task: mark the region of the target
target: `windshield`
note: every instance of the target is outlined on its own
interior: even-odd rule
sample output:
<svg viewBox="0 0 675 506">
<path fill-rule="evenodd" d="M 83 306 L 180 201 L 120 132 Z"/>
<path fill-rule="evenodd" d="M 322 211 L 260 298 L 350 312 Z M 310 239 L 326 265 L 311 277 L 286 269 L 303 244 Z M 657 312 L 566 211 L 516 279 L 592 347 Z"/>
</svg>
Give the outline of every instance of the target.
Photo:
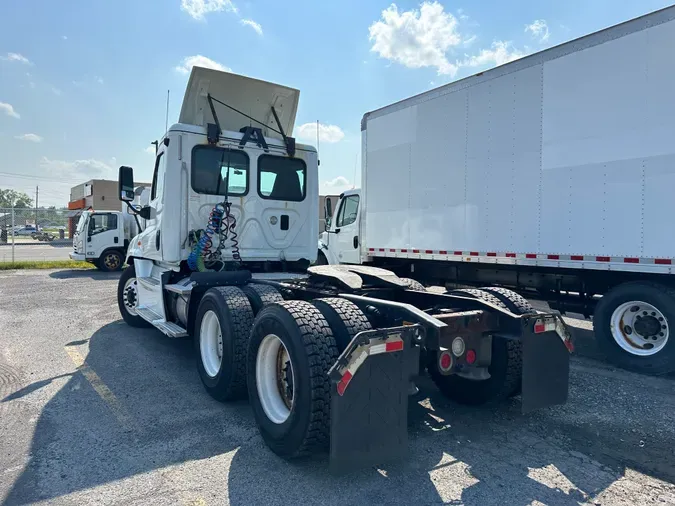
<svg viewBox="0 0 675 506">
<path fill-rule="evenodd" d="M 86 212 L 85 212 L 83 213 L 82 213 L 76 227 L 76 233 L 81 233 L 84 229 L 86 223 L 90 213 Z"/>
</svg>

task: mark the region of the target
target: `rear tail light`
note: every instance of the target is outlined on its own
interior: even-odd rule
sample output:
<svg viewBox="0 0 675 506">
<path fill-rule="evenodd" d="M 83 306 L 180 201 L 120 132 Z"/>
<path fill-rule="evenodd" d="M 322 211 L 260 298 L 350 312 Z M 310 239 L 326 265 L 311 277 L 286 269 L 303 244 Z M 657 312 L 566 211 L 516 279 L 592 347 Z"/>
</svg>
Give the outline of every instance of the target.
<svg viewBox="0 0 675 506">
<path fill-rule="evenodd" d="M 453 363 L 452 355 L 449 351 L 445 350 L 439 354 L 438 365 L 440 372 L 448 372 L 452 369 Z"/>
<path fill-rule="evenodd" d="M 474 364 L 476 360 L 476 352 L 471 349 L 466 352 L 466 356 L 465 358 L 467 363 L 470 365 Z"/>
</svg>

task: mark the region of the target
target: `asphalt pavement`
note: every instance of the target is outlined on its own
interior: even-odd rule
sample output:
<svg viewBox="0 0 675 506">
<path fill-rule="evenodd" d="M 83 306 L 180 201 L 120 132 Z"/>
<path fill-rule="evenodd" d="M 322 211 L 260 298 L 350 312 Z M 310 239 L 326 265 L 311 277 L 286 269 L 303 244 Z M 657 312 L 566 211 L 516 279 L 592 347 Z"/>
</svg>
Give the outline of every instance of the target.
<svg viewBox="0 0 675 506">
<path fill-rule="evenodd" d="M 16 243 L 14 247 L 14 261 L 25 261 L 68 260 L 69 254 L 72 250 L 72 243 L 59 244 L 32 243 Z M 12 244 L 4 245 L 0 246 L 0 262 L 12 262 Z"/>
<path fill-rule="evenodd" d="M 118 275 L 91 271 L 0 271 L 0 504 L 94 504 L 275 505 L 352 504 L 423 505 L 432 504 L 501 505 L 616 505 L 675 504 L 675 378 L 654 378 L 617 370 L 590 357 L 596 356 L 589 322 L 573 320 L 575 341 L 582 356 L 573 357 L 569 403 L 522 416 L 517 398 L 496 408 L 466 408 L 447 401 L 426 381 L 421 382 L 419 399 L 411 404 L 409 420 L 410 456 L 402 463 L 381 468 L 371 468 L 336 477 L 329 474 L 325 455 L 291 464 L 271 454 L 260 437 L 247 402 L 220 404 L 209 397 L 200 384 L 191 340 L 171 340 L 153 329 L 135 330 L 122 323 L 115 302 Z"/>
</svg>

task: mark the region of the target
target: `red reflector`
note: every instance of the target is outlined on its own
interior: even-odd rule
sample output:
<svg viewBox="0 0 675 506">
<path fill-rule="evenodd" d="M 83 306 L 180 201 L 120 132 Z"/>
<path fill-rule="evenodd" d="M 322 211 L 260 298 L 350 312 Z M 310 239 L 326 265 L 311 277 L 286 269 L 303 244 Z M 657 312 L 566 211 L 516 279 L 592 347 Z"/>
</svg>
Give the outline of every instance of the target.
<svg viewBox="0 0 675 506">
<path fill-rule="evenodd" d="M 526 258 L 529 259 L 536 259 L 536 254 L 526 254 Z"/>
<path fill-rule="evenodd" d="M 433 254 L 433 250 L 426 250 L 425 253 L 428 254 Z"/>
<path fill-rule="evenodd" d="M 390 342 L 386 343 L 386 352 L 392 352 L 399 351 L 403 350 L 403 341 L 401 340 L 402 341 L 398 341 Z"/>
<path fill-rule="evenodd" d="M 553 260 L 559 260 L 559 255 L 547 255 L 547 258 Z"/>
<path fill-rule="evenodd" d="M 445 250 L 441 250 L 440 249 L 439 254 L 443 255 L 447 255 L 449 253 Z"/>
<path fill-rule="evenodd" d="M 345 393 L 346 388 L 352 377 L 352 374 L 347 370 L 342 377 L 341 381 L 338 383 L 337 387 L 337 391 L 340 396 L 341 396 Z"/>
<path fill-rule="evenodd" d="M 380 253 L 381 252 L 384 252 L 386 250 L 383 248 L 379 248 Z"/>
<path fill-rule="evenodd" d="M 479 254 L 479 252 L 470 252 L 470 255 L 473 256 L 478 256 Z"/>
<path fill-rule="evenodd" d="M 391 248 L 390 250 L 389 248 L 389 252 L 395 252 L 395 249 Z"/>
<path fill-rule="evenodd" d="M 577 255 L 572 255 L 571 258 L 571 260 L 576 261 L 583 261 L 585 257 Z"/>
<path fill-rule="evenodd" d="M 451 357 L 449 352 L 446 351 L 441 354 L 440 359 L 440 366 L 443 371 L 446 371 L 450 369 L 452 365 L 452 357 Z"/>
<path fill-rule="evenodd" d="M 460 256 L 462 255 L 462 251 L 454 251 L 454 255 L 458 255 Z"/>
<path fill-rule="evenodd" d="M 371 252 L 374 252 L 376 250 L 373 248 L 369 248 L 370 253 Z"/>
<path fill-rule="evenodd" d="M 496 257 L 496 253 L 494 252 L 488 252 L 487 255 L 489 257 Z"/>
<path fill-rule="evenodd" d="M 416 249 L 413 249 L 412 252 L 415 253 L 420 253 L 420 250 Z"/>
<path fill-rule="evenodd" d="M 543 333 L 546 331 L 546 327 L 544 323 L 539 323 L 534 325 L 534 332 L 537 333 Z"/>
<path fill-rule="evenodd" d="M 639 263 L 639 258 L 624 258 L 624 262 L 627 263 Z"/>
<path fill-rule="evenodd" d="M 468 364 L 472 364 L 475 363 L 476 359 L 476 352 L 473 350 L 471 349 L 466 352 L 466 361 Z"/>
<path fill-rule="evenodd" d="M 598 256 L 597 258 L 596 256 L 596 261 L 601 262 L 608 262 L 610 261 L 610 257 L 602 256 Z"/>
<path fill-rule="evenodd" d="M 516 254 L 514 253 L 506 253 L 506 257 L 511 258 L 515 258 L 516 256 Z"/>
<path fill-rule="evenodd" d="M 570 353 L 574 352 L 574 345 L 571 339 L 569 339 L 565 341 L 565 345 L 566 347 Z"/>
<path fill-rule="evenodd" d="M 655 259 L 654 262 L 655 264 L 662 265 L 670 265 L 672 264 L 672 260 L 670 259 Z"/>
</svg>

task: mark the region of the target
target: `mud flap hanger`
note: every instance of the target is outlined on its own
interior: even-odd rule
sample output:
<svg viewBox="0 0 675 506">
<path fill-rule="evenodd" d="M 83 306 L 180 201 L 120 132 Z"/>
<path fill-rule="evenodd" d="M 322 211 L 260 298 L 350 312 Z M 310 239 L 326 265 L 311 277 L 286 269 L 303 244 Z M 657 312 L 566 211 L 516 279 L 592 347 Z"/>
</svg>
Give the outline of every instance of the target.
<svg viewBox="0 0 675 506">
<path fill-rule="evenodd" d="M 329 371 L 331 387 L 331 415 L 330 470 L 337 473 L 380 464 L 403 458 L 408 450 L 407 420 L 408 412 L 408 396 L 411 378 L 416 372 L 419 365 L 420 348 L 415 344 L 424 339 L 424 328 L 418 324 L 361 332 L 355 336 Z"/>
</svg>

